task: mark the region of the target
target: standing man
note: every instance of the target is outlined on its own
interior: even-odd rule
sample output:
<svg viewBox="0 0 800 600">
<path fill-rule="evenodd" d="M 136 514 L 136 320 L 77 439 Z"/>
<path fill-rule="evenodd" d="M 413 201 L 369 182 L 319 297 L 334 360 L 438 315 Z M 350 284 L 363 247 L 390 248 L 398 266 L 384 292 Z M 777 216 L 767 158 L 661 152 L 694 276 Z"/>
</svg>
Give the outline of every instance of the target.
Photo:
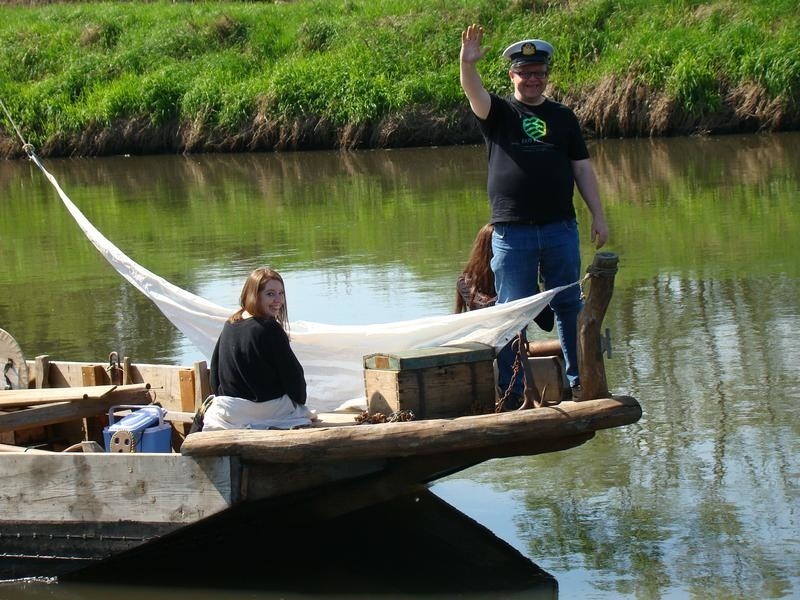
<svg viewBox="0 0 800 600">
<path fill-rule="evenodd" d="M 492 239 L 492 265 L 499 304 L 539 293 L 539 276 L 547 290 L 580 280 L 580 256 L 578 228 L 572 199 L 575 183 L 592 216 L 591 239 L 599 249 L 608 239 L 608 228 L 600 201 L 596 176 L 575 114 L 567 107 L 544 96 L 549 76 L 553 47 L 543 40 L 533 39 L 519 41 L 506 48 L 502 55 L 510 61 L 509 76 L 514 88 L 513 96 L 502 98 L 486 91 L 476 66 L 489 50 L 482 46 L 483 28 L 473 23 L 463 32 L 460 56 L 460 81 L 484 137 L 488 152 L 488 191 L 491 210 L 491 222 L 495 228 Z M 579 288 L 574 286 L 556 295 L 551 303 L 565 360 L 566 374 L 576 398 L 580 393 L 577 357 L 577 316 L 582 307 Z M 501 395 L 507 390 L 513 374 L 514 351 L 509 343 L 497 356 Z M 506 399 L 505 408 L 510 410 L 520 406 L 523 389 L 522 377 L 517 377 L 511 395 Z"/>
</svg>

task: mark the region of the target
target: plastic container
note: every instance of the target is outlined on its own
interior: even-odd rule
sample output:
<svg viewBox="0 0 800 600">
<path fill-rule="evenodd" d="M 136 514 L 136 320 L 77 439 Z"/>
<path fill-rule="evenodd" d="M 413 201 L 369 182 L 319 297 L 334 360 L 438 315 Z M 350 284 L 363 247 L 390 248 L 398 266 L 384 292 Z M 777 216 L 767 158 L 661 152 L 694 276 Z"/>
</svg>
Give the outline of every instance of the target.
<svg viewBox="0 0 800 600">
<path fill-rule="evenodd" d="M 167 411 L 160 406 L 119 405 L 109 408 L 109 425 L 103 429 L 106 452 L 128 452 L 167 453 L 171 452 L 171 425 L 163 421 Z M 115 412 L 120 409 L 132 409 L 132 412 L 115 422 Z"/>
</svg>

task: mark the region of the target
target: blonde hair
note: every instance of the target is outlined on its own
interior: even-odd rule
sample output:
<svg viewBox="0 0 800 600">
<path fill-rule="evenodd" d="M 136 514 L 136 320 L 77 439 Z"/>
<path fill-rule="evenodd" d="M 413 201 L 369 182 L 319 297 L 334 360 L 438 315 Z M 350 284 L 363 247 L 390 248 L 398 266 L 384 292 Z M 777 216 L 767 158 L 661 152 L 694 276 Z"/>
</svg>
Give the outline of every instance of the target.
<svg viewBox="0 0 800 600">
<path fill-rule="evenodd" d="M 284 281 L 278 272 L 268 267 L 261 267 L 256 269 L 249 275 L 242 288 L 240 296 L 240 307 L 227 321 L 234 323 L 241 320 L 245 311 L 255 317 L 263 318 L 268 316 L 262 309 L 259 294 L 267 283 L 274 280 L 279 282 L 285 289 Z M 289 328 L 287 304 L 285 301 L 276 319 L 287 333 Z"/>
</svg>

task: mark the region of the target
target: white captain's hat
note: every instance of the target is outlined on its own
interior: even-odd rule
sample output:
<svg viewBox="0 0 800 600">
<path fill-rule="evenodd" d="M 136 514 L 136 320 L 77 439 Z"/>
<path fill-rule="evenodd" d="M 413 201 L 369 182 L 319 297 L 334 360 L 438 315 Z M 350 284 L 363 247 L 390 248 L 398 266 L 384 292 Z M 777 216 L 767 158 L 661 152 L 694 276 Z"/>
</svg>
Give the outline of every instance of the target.
<svg viewBox="0 0 800 600">
<path fill-rule="evenodd" d="M 539 63 L 548 64 L 554 52 L 553 46 L 549 43 L 543 40 L 537 39 L 526 39 L 514 43 L 509 46 L 503 51 L 502 55 L 511 61 L 511 67 L 523 64 L 532 63 Z"/>
</svg>

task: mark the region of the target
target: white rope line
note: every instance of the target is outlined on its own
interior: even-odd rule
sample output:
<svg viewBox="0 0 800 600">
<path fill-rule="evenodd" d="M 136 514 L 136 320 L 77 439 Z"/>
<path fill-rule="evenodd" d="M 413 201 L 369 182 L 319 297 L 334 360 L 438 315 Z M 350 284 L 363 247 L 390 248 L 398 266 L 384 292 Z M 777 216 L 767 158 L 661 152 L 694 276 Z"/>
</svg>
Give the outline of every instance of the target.
<svg viewBox="0 0 800 600">
<path fill-rule="evenodd" d="M 7 108 L 4 102 L 0 98 L 0 104 L 7 118 L 11 124 L 17 135 L 23 144 L 23 149 L 31 145 L 27 143 Z"/>
</svg>

